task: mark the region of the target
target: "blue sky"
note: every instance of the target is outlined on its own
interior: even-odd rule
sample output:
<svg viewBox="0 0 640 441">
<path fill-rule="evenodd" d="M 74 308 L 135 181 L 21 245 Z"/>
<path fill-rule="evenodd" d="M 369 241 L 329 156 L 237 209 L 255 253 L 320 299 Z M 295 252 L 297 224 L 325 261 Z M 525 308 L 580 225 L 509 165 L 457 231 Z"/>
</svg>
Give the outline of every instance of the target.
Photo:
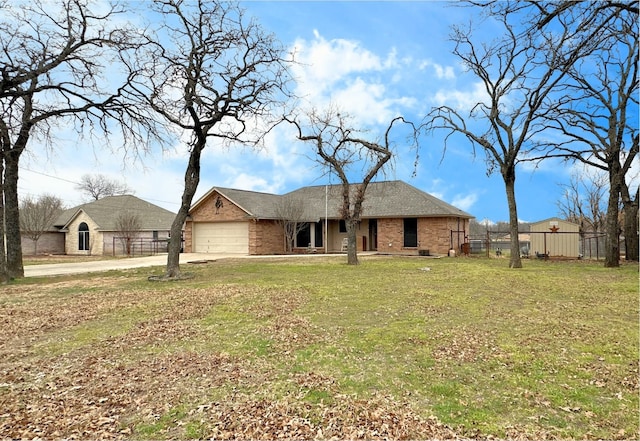
<svg viewBox="0 0 640 441">
<path fill-rule="evenodd" d="M 478 81 L 461 66 L 451 52 L 453 46 L 448 37 L 451 25 L 480 21 L 474 10 L 436 1 L 351 1 L 251 1 L 240 4 L 287 47 L 295 48 L 300 64 L 293 69 L 297 79 L 296 92 L 318 108 L 332 102 L 352 116 L 359 127 L 368 129 L 372 139 L 380 136 L 388 123 L 398 114 L 419 123 L 432 106 L 444 104 L 465 110 L 483 98 Z M 32 149 L 31 154 L 23 157 L 19 190 L 21 196 L 48 193 L 58 196 L 70 207 L 85 201 L 73 186 L 84 173 L 99 173 L 126 183 L 137 196 L 175 212 L 179 206 L 186 163 L 185 146 L 177 145 L 170 153 L 157 151 L 139 160 L 123 159 L 123 152 L 89 149 L 70 135 L 57 141 L 55 150 Z M 452 138 L 443 157 L 443 132 L 421 138 L 420 159 L 414 176 L 414 157 L 403 149 L 402 139 L 397 140 L 400 154 L 384 179 L 400 179 L 472 214 L 479 220 L 507 221 L 508 213 L 504 185 L 498 173 L 487 177 L 483 152 L 474 157 L 466 138 Z M 311 147 L 296 140 L 291 128 L 281 127 L 270 135 L 263 150 L 228 149 L 208 145 L 203 157 L 201 182 L 195 200 L 214 186 L 230 187 L 283 194 L 302 186 L 338 183 L 337 178 L 328 179 L 308 156 Z M 532 222 L 556 216 L 562 191 L 559 184 L 568 182 L 574 168 L 558 161 L 548 161 L 535 168 L 531 164 L 518 167 L 516 189 L 519 219 Z M 479 38 L 490 38 L 492 26 L 485 22 Z"/>
</svg>

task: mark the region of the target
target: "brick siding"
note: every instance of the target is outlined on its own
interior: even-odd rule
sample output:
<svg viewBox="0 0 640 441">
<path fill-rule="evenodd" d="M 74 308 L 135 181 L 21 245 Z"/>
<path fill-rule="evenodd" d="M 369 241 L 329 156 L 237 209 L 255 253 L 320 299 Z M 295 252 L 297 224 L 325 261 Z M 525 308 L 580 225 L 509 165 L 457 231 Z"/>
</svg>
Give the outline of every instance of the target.
<svg viewBox="0 0 640 441">
<path fill-rule="evenodd" d="M 387 253 L 413 253 L 418 254 L 419 250 L 429 250 L 430 254 L 448 254 L 451 246 L 451 231 L 464 230 L 468 235 L 469 224 L 468 220 L 453 218 L 419 218 L 417 224 L 418 242 L 418 246 L 408 248 L 403 246 L 404 242 L 404 220 L 401 218 L 383 218 L 378 220 L 378 251 Z M 454 232 L 454 248 L 459 252 L 458 239 L 458 234 Z M 460 243 L 464 242 L 464 233 L 459 233 Z"/>
<path fill-rule="evenodd" d="M 256 255 L 283 254 L 285 249 L 284 240 L 284 232 L 282 226 L 275 221 L 269 220 L 262 220 L 255 222 L 251 220 L 249 227 L 249 255 Z"/>
<path fill-rule="evenodd" d="M 37 248 L 35 242 L 31 239 L 23 235 L 21 237 L 22 253 L 28 255 L 43 254 L 65 254 L 65 234 L 60 232 L 47 232 L 42 235 L 37 242 Z"/>
<path fill-rule="evenodd" d="M 193 252 L 193 224 L 196 222 L 208 222 L 206 223 L 241 221 L 248 222 L 249 246 L 248 254 L 253 255 L 284 254 L 284 234 L 281 227 L 275 221 L 269 220 L 258 220 L 248 219 L 247 213 L 238 207 L 229 200 L 215 191 L 209 197 L 198 206 L 196 210 L 190 212 L 190 219 L 186 222 L 184 235 L 185 243 L 184 247 L 186 252 Z M 219 196 L 222 206 L 215 207 Z"/>
</svg>

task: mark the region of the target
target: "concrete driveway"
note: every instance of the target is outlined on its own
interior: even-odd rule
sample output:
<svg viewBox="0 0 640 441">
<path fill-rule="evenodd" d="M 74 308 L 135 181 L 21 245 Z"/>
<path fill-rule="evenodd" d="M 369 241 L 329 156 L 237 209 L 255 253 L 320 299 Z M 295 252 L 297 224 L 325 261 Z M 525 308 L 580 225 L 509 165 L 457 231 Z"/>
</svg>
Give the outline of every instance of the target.
<svg viewBox="0 0 640 441">
<path fill-rule="evenodd" d="M 158 266 L 165 266 L 167 261 L 167 253 L 153 256 L 126 258 L 111 260 L 52 264 L 33 265 L 25 266 L 24 269 L 25 277 L 37 277 L 76 274 L 145 267 Z M 182 253 L 180 256 L 180 264 L 192 262 L 232 257 L 246 257 L 241 255 L 204 254 L 192 253 Z"/>
<path fill-rule="evenodd" d="M 25 277 L 39 277 L 97 272 L 135 268 L 157 266 L 166 266 L 167 258 L 167 253 L 153 256 L 103 260 L 105 261 L 93 261 L 70 263 L 31 265 L 24 267 Z M 191 262 L 200 262 L 210 260 L 217 260 L 225 258 L 286 258 L 293 257 L 293 255 L 283 255 L 271 256 L 259 255 L 253 256 L 237 254 L 215 254 L 193 253 L 180 253 L 180 264 L 185 264 Z M 296 254 L 295 258 L 305 258 L 334 256 L 346 258 L 346 254 Z M 375 254 L 375 252 L 358 252 L 359 256 Z"/>
</svg>

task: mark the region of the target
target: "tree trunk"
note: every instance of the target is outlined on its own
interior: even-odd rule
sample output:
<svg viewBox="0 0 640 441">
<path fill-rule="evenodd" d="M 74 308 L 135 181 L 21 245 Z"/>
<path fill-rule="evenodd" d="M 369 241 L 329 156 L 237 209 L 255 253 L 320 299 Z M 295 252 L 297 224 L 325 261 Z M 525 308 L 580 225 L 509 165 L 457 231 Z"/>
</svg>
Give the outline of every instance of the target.
<svg viewBox="0 0 640 441">
<path fill-rule="evenodd" d="M 610 268 L 619 267 L 620 252 L 619 245 L 619 239 L 620 231 L 618 218 L 619 210 L 619 197 L 620 193 L 619 176 L 618 171 L 611 168 L 615 161 L 610 165 L 609 174 L 609 199 L 607 207 L 607 211 L 605 221 L 605 259 L 604 266 Z"/>
<path fill-rule="evenodd" d="M 9 275 L 7 269 L 7 264 L 5 248 L 5 239 L 6 235 L 4 217 L 4 156 L 0 149 L 0 284 L 9 281 Z"/>
<path fill-rule="evenodd" d="M 627 194 L 623 198 L 624 223 L 623 230 L 625 241 L 625 260 L 630 261 L 640 261 L 639 252 L 638 225 L 638 213 L 640 189 L 636 193 L 634 200 L 630 199 Z M 628 188 L 626 192 L 628 193 Z"/>
<path fill-rule="evenodd" d="M 348 242 L 347 255 L 348 258 L 347 263 L 349 265 L 358 265 L 359 263 L 357 255 L 357 240 L 356 236 L 357 230 L 357 220 L 349 219 L 345 220 L 347 235 Z"/>
<path fill-rule="evenodd" d="M 5 223 L 6 245 L 6 255 L 7 273 L 10 278 L 20 278 L 24 277 L 19 216 L 18 183 L 18 166 L 21 149 L 14 149 L 5 153 L 4 188 L 4 209 Z"/>
<path fill-rule="evenodd" d="M 201 153 L 206 144 L 206 139 L 201 139 L 194 144 L 190 154 L 188 166 L 185 175 L 185 185 L 182 196 L 181 205 L 171 227 L 171 235 L 168 246 L 168 254 L 165 278 L 178 278 L 180 274 L 179 260 L 182 242 L 182 229 L 187 217 L 192 201 L 194 195 L 198 187 L 200 174 L 200 159 Z"/>
<path fill-rule="evenodd" d="M 519 237 L 519 227 L 516 202 L 515 193 L 515 166 L 508 168 L 503 174 L 505 185 L 509 211 L 510 239 L 510 246 L 511 247 L 509 268 L 522 268 L 522 264 L 520 256 Z"/>
</svg>

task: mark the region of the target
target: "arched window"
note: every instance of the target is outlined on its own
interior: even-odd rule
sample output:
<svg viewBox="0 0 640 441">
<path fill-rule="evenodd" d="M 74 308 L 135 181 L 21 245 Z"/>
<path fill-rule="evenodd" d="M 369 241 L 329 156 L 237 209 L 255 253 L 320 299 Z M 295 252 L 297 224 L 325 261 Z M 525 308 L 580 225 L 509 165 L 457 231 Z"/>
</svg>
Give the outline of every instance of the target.
<svg viewBox="0 0 640 441">
<path fill-rule="evenodd" d="M 90 236 L 89 229 L 88 225 L 84 222 L 79 225 L 78 230 L 79 235 L 78 238 L 78 249 L 82 251 L 89 251 L 89 242 Z"/>
</svg>

